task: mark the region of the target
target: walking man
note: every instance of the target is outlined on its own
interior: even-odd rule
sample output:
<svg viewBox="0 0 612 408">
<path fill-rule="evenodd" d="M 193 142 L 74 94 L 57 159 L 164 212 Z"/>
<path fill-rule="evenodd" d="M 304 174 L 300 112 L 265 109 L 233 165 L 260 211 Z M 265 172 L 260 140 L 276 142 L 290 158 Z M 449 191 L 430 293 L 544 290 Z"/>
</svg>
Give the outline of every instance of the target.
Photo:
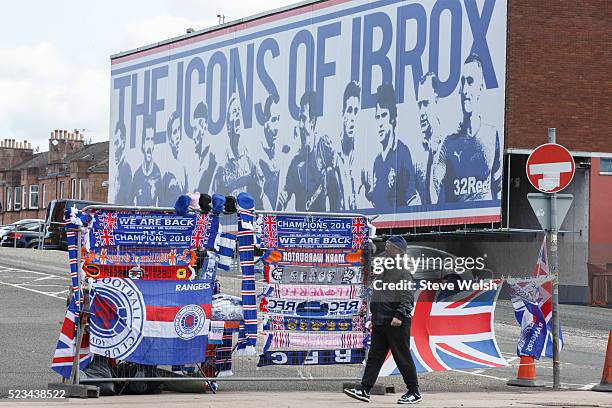
<svg viewBox="0 0 612 408">
<path fill-rule="evenodd" d="M 405 280 L 410 281 L 411 277 L 409 271 L 405 269 L 399 269 L 399 264 L 373 277 L 373 292 L 370 308 L 372 319 L 371 344 L 361 384 L 353 389 L 344 389 L 344 393 L 351 397 L 369 403 L 371 389 L 374 385 L 387 355 L 390 350 L 406 385 L 408 391 L 397 400 L 398 404 L 415 404 L 422 400 L 418 387 L 418 380 L 415 366 L 410 351 L 410 338 L 411 316 L 414 303 L 414 294 L 409 290 L 390 290 L 389 287 L 406 286 L 397 284 Z M 400 236 L 393 236 L 387 240 L 385 248 L 385 257 L 392 258 L 405 255 L 407 248 L 407 242 Z"/>
</svg>

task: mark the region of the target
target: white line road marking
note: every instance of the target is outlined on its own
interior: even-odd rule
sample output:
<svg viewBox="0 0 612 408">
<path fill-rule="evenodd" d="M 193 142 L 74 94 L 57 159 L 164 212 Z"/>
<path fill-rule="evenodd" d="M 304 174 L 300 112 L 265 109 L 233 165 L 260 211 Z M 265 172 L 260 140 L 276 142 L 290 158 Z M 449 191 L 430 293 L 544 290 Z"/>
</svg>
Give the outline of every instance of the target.
<svg viewBox="0 0 612 408">
<path fill-rule="evenodd" d="M 578 389 L 582 390 L 591 390 L 594 386 L 598 384 L 599 383 L 590 383 L 585 385 L 582 387 Z"/>
<path fill-rule="evenodd" d="M 495 377 L 496 376 L 487 375 L 479 373 L 466 371 L 460 370 L 452 370 L 454 371 L 466 374 L 482 377 L 493 379 L 506 382 L 510 379 L 507 378 Z"/>
<path fill-rule="evenodd" d="M 64 300 L 66 299 L 67 288 L 61 291 L 47 292 L 35 289 L 32 287 L 51 287 L 48 289 L 57 290 L 57 287 L 66 287 L 69 282 L 69 278 L 66 276 L 62 276 L 29 270 L 23 269 L 0 266 L 0 272 L 17 272 L 21 275 L 2 275 L 4 280 L 0 280 L 0 284 L 21 289 L 32 292 Z M 47 280 L 52 279 L 64 281 L 64 284 L 36 284 L 32 283 L 42 280 Z M 30 280 L 28 281 L 21 281 L 17 283 L 5 281 L 10 279 Z"/>
</svg>

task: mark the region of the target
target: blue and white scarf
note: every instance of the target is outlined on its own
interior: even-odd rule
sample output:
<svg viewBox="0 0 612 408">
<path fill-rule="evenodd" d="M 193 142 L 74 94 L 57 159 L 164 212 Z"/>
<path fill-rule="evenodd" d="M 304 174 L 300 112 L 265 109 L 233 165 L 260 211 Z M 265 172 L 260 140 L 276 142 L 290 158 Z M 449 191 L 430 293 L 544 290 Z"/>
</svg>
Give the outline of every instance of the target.
<svg viewBox="0 0 612 408">
<path fill-rule="evenodd" d="M 365 358 L 365 348 L 356 348 L 354 349 L 322 350 L 280 351 L 268 351 L 260 354 L 257 366 L 260 367 L 272 365 L 321 365 L 344 364 L 361 364 Z"/>
</svg>

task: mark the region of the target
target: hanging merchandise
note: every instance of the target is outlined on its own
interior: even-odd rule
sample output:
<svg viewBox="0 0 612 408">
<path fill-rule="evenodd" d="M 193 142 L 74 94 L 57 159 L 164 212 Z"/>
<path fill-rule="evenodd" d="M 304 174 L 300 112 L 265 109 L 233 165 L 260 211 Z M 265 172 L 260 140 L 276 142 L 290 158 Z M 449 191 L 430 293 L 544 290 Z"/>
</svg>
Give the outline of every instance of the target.
<svg viewBox="0 0 612 408">
<path fill-rule="evenodd" d="M 301 300 L 323 300 L 331 298 L 334 299 L 357 299 L 362 297 L 363 293 L 363 285 L 299 285 L 277 284 L 269 284 L 267 289 L 263 292 L 267 296 L 277 298 Z"/>
<path fill-rule="evenodd" d="M 329 266 L 335 267 L 344 266 L 353 266 L 358 267 L 362 265 L 363 250 L 339 249 L 298 249 L 294 248 L 286 249 L 277 249 L 268 249 L 261 258 L 262 262 L 267 265 L 309 266 L 308 267 L 320 266 L 318 267 Z"/>
<path fill-rule="evenodd" d="M 339 331 L 341 332 L 364 331 L 365 320 L 362 316 L 349 318 L 331 318 L 325 319 L 309 318 L 291 317 L 280 315 L 268 315 L 264 320 L 262 326 L 264 330 L 271 330 L 280 331 L 284 330 L 297 331 L 330 332 Z"/>
<path fill-rule="evenodd" d="M 261 248 L 285 248 L 352 249 L 362 249 L 365 245 L 369 236 L 369 229 L 366 218 L 361 216 L 351 217 L 339 217 L 300 215 L 263 215 L 258 218 L 257 223 L 262 232 Z"/>
<path fill-rule="evenodd" d="M 355 316 L 362 312 L 364 303 L 361 299 L 343 300 L 333 299 L 329 299 L 317 301 L 305 300 L 291 300 L 276 298 L 267 298 L 266 312 L 273 314 L 279 314 L 288 316 L 307 317 L 316 317 Z"/>
<path fill-rule="evenodd" d="M 264 351 L 273 350 L 294 350 L 327 349 L 359 348 L 364 347 L 365 332 L 331 333 L 307 332 L 277 331 L 272 332 L 262 333 L 264 341 Z"/>
<path fill-rule="evenodd" d="M 355 349 L 321 350 L 295 351 L 268 351 L 260 354 L 257 366 L 260 367 L 272 365 L 320 365 L 343 364 L 361 364 L 365 358 L 365 348 L 357 348 Z"/>
<path fill-rule="evenodd" d="M 263 270 L 266 275 L 266 280 L 270 283 L 297 284 L 301 284 L 305 283 L 322 285 L 325 284 L 333 285 L 342 284 L 361 284 L 363 280 L 362 268 L 349 266 L 339 267 L 330 266 L 326 267 L 285 266 L 280 266 L 266 265 Z"/>
</svg>

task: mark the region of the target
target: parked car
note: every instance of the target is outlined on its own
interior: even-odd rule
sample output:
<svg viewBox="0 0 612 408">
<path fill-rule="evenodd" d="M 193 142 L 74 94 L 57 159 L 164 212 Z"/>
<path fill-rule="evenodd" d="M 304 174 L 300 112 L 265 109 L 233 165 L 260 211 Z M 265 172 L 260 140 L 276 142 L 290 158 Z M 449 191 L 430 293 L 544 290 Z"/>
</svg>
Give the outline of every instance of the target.
<svg viewBox="0 0 612 408">
<path fill-rule="evenodd" d="M 79 209 L 82 209 L 88 206 L 104 204 L 99 202 L 78 200 L 51 200 L 47 208 L 46 218 L 44 228 L 45 233 L 43 247 L 45 249 L 54 249 L 67 250 L 67 241 L 64 227 L 65 213 L 66 208 L 71 208 L 75 206 Z"/>
<path fill-rule="evenodd" d="M 24 223 L 22 219 L 22 222 L 18 224 L 17 223 L 13 224 L 13 229 L 3 236 L 0 245 L 6 247 L 11 247 L 15 246 L 21 248 L 38 248 L 42 231 L 44 226 L 44 220 L 30 220 Z"/>
<path fill-rule="evenodd" d="M 1 241 L 3 237 L 7 235 L 12 231 L 14 230 L 16 226 L 20 226 L 34 222 L 38 221 L 39 222 L 44 222 L 44 220 L 36 219 L 25 219 L 14 222 L 15 223 L 5 225 L 0 227 L 0 241 Z"/>
</svg>

